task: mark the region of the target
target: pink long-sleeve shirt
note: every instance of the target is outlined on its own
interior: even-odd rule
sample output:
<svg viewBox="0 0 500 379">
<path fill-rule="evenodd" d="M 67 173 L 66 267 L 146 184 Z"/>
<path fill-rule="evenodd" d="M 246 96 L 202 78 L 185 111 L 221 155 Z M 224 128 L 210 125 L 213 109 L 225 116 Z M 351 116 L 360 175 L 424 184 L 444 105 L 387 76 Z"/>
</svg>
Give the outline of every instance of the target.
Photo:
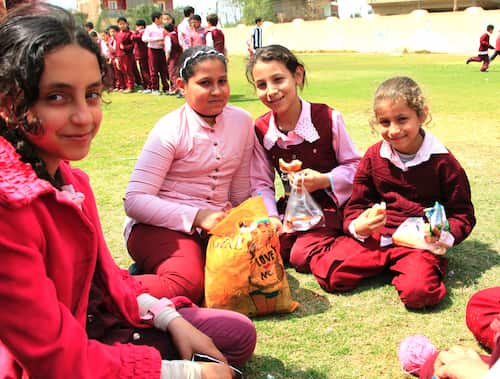
<svg viewBox="0 0 500 379">
<path fill-rule="evenodd" d="M 286 135 L 279 130 L 273 114 L 270 119 L 269 129 L 264 137 L 264 147 L 255 138 L 255 146 L 250 168 L 252 195 L 262 194 L 269 216 L 279 216 L 276 204 L 274 183 L 275 175 L 275 169 L 267 160 L 265 149 L 270 149 L 276 144 L 282 148 L 293 145 L 298 145 L 305 141 L 314 142 L 319 136 L 311 120 L 311 104 L 301 99 L 302 105 L 302 110 L 295 128 Z M 326 190 L 340 208 L 351 196 L 353 179 L 361 157 L 346 130 L 344 121 L 340 112 L 332 110 L 332 144 L 339 165 L 329 173 L 331 180 L 332 188 Z"/>
<path fill-rule="evenodd" d="M 228 105 L 216 119 L 216 123 L 211 127 L 186 103 L 180 108 L 168 114 L 159 120 L 150 133 L 136 164 L 127 189 L 125 199 L 125 210 L 130 219 L 125 224 L 125 234 L 126 240 L 132 226 L 138 222 L 167 228 L 192 234 L 194 220 L 199 209 L 227 210 L 243 201 L 250 196 L 249 168 L 254 144 L 253 122 L 251 116 L 240 108 Z"/>
</svg>

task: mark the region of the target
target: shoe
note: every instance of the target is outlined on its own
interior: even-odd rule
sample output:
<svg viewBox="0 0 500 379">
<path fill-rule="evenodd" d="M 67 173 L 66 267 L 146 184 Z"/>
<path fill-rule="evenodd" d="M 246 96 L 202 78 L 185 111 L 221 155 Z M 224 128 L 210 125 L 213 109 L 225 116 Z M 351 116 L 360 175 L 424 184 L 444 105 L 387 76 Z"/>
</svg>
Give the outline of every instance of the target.
<svg viewBox="0 0 500 379">
<path fill-rule="evenodd" d="M 180 98 L 184 98 L 183 94 L 179 92 L 179 94 L 178 92 L 175 96 L 180 99 Z"/>
<path fill-rule="evenodd" d="M 160 96 L 161 94 L 159 90 L 152 90 L 151 94 L 156 96 Z"/>
<path fill-rule="evenodd" d="M 140 268 L 137 264 L 138 263 L 133 263 L 129 266 L 128 271 L 128 273 L 131 275 L 140 275 L 142 274 L 142 270 Z"/>
<path fill-rule="evenodd" d="M 175 91 L 170 91 L 166 94 L 169 96 L 175 96 L 177 92 Z"/>
<path fill-rule="evenodd" d="M 469 64 L 471 61 L 471 59 L 467 59 L 466 62 L 466 64 Z"/>
<path fill-rule="evenodd" d="M 126 89 L 121 92 L 123 93 L 130 93 L 135 92 L 131 89 Z"/>
<path fill-rule="evenodd" d="M 152 91 L 150 89 L 146 89 L 141 92 L 145 94 L 150 94 Z"/>
</svg>

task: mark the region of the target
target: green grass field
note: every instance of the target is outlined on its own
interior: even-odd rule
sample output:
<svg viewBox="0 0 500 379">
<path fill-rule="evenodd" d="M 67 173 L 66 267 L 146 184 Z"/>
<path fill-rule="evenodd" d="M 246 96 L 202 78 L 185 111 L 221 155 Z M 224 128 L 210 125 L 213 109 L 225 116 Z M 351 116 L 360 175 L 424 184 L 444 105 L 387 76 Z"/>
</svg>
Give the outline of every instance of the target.
<svg viewBox="0 0 500 379">
<path fill-rule="evenodd" d="M 465 57 L 436 54 L 394 56 L 354 54 L 311 54 L 302 56 L 307 72 L 307 84 L 302 96 L 307 100 L 327 103 L 343 113 L 350 134 L 361 153 L 379 138 L 371 133 L 368 123 L 371 113 L 372 95 L 377 85 L 386 78 L 397 75 L 411 75 L 421 86 L 428 99 L 433 121 L 428 127 L 457 157 L 468 173 L 478 223 L 469 239 L 446 254 L 450 261 L 446 284 L 449 291 L 443 302 L 435 308 L 421 311 L 408 311 L 401 303 L 387 276 L 365 281 L 359 289 L 347 294 L 329 294 L 322 291 L 311 276 L 287 270 L 293 295 L 303 306 L 293 314 L 258 318 L 254 319 L 258 332 L 258 342 L 254 357 L 244 369 L 248 378 L 406 378 L 399 366 L 396 354 L 397 345 L 406 335 L 425 334 L 440 348 L 458 344 L 479 349 L 464 322 L 466 301 L 476 290 L 500 284 L 500 237 L 498 226 L 500 222 L 500 152 L 500 62 L 494 62 L 488 73 L 480 73 L 478 64 L 465 65 Z M 104 106 L 104 122 L 88 158 L 77 164 L 88 172 L 95 192 L 107 240 L 114 257 L 122 267 L 127 267 L 131 261 L 125 249 L 121 232 L 124 216 L 122 201 L 128 180 L 148 132 L 159 117 L 181 105 L 184 101 L 176 98 L 136 94 L 109 94 L 104 97 L 111 102 Z M 266 111 L 245 79 L 243 56 L 232 56 L 229 63 L 232 104 L 246 109 L 255 117 Z"/>
</svg>

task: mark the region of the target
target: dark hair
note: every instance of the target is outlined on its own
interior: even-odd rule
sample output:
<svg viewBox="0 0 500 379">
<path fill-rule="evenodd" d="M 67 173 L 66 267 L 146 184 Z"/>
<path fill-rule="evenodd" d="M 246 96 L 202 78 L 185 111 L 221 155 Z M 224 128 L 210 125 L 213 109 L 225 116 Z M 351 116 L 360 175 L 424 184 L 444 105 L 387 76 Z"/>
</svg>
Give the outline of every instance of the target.
<svg viewBox="0 0 500 379">
<path fill-rule="evenodd" d="M 93 23 L 89 21 L 90 22 L 87 22 L 83 25 L 86 27 L 92 29 L 94 29 L 94 25 Z"/>
<path fill-rule="evenodd" d="M 197 14 L 194 14 L 190 16 L 190 21 L 192 21 L 192 20 L 201 22 L 201 16 Z"/>
<path fill-rule="evenodd" d="M 303 89 L 306 77 L 306 71 L 303 63 L 299 61 L 297 57 L 288 49 L 284 46 L 275 44 L 276 45 L 270 45 L 257 49 L 256 53 L 247 61 L 246 74 L 247 80 L 254 85 L 254 80 L 252 71 L 255 65 L 258 61 L 266 62 L 277 61 L 283 63 L 289 71 L 290 73 L 295 74 L 298 67 L 302 67 L 304 71 L 303 82 L 299 87 Z"/>
<path fill-rule="evenodd" d="M 186 82 L 195 74 L 195 69 L 197 64 L 207 59 L 217 59 L 221 61 L 224 65 L 226 72 L 227 70 L 227 64 L 225 56 L 214 49 L 203 45 L 204 46 L 196 46 L 189 48 L 182 53 L 178 60 L 177 65 L 178 65 L 177 69 L 178 77 L 182 78 L 183 81 Z"/>
<path fill-rule="evenodd" d="M 128 22 L 126 18 L 122 16 L 120 17 L 118 17 L 117 22 L 117 23 L 122 22 L 120 21 L 127 23 L 128 25 Z"/>
<path fill-rule="evenodd" d="M 98 37 L 98 33 L 94 30 L 92 30 L 89 34 L 90 37 L 94 38 Z"/>
<path fill-rule="evenodd" d="M 144 26 L 145 28 L 146 24 L 145 20 L 141 19 L 138 19 L 135 24 L 137 26 Z"/>
<path fill-rule="evenodd" d="M 214 26 L 216 26 L 218 23 L 218 18 L 217 14 L 213 13 L 208 15 L 207 15 L 206 19 L 208 23 L 209 23 Z"/>
<path fill-rule="evenodd" d="M 151 14 L 151 19 L 153 23 L 156 19 L 162 18 L 161 17 L 162 14 L 159 12 L 156 11 Z"/>
<path fill-rule="evenodd" d="M 487 30 L 494 29 L 494 25 L 490 24 L 487 26 Z"/>
<path fill-rule="evenodd" d="M 256 19 L 255 17 L 255 23 L 261 22 L 262 20 L 262 18 L 261 17 L 257 17 Z"/>
<path fill-rule="evenodd" d="M 188 17 L 192 15 L 195 11 L 195 9 L 191 6 L 187 6 L 183 9 L 183 13 L 185 17 Z"/>
<path fill-rule="evenodd" d="M 39 97 L 39 83 L 44 70 L 45 56 L 57 48 L 73 44 L 87 50 L 95 55 L 101 71 L 101 76 L 105 75 L 105 65 L 98 48 L 84 29 L 76 24 L 74 19 L 70 13 L 59 7 L 39 2 L 31 4 L 20 6 L 1 20 L 0 25 L 0 94 L 0 107 L 6 114 L 5 118 L 0 116 L 0 135 L 7 139 L 21 156 L 22 161 L 31 164 L 38 177 L 45 179 L 57 186 L 56 182 L 48 173 L 44 163 L 37 154 L 35 147 L 25 138 L 25 133 L 36 134 L 43 133 L 43 125 L 29 111 Z"/>
<path fill-rule="evenodd" d="M 173 32 L 175 29 L 175 28 L 174 24 L 170 23 L 168 24 L 166 24 L 164 28 L 169 32 Z"/>
<path fill-rule="evenodd" d="M 120 29 L 119 28 L 117 25 L 110 25 L 108 28 L 109 31 L 111 29 L 114 30 L 117 32 L 119 32 Z"/>
</svg>

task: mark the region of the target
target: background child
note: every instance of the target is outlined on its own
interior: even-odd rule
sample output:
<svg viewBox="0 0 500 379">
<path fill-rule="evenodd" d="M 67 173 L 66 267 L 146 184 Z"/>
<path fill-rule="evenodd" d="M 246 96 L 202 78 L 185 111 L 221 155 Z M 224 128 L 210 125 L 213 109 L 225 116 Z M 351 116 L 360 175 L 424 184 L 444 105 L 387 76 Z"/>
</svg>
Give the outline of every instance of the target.
<svg viewBox="0 0 500 379">
<path fill-rule="evenodd" d="M 479 48 L 478 55 L 471 57 L 467 59 L 466 64 L 468 64 L 471 62 L 483 62 L 479 71 L 483 72 L 487 71 L 490 62 L 489 53 L 488 54 L 489 49 L 495 49 L 490 43 L 490 36 L 494 29 L 494 25 L 488 25 L 485 33 L 481 35 Z"/>
<path fill-rule="evenodd" d="M 207 23 L 206 46 L 215 48 L 219 52 L 226 55 L 225 42 L 225 38 L 222 30 L 217 28 L 218 20 L 218 16 L 215 14 L 210 14 L 206 17 Z"/>
<path fill-rule="evenodd" d="M 167 33 L 164 42 L 165 54 L 167 62 L 169 79 L 170 79 L 170 88 L 169 95 L 177 95 L 182 98 L 182 94 L 178 91 L 176 83 L 177 79 L 177 69 L 176 65 L 177 61 L 182 53 L 182 48 L 179 43 L 178 38 L 178 34 L 175 28 L 174 24 L 169 23 L 165 27 Z"/>
<path fill-rule="evenodd" d="M 116 43 L 116 53 L 119 63 L 119 67 L 123 75 L 124 85 L 125 86 L 124 93 L 129 93 L 133 92 L 135 80 L 134 73 L 135 59 L 134 61 L 133 50 L 134 44 L 132 38 L 132 33 L 129 28 L 127 20 L 123 17 L 118 17 L 117 22 L 120 31 L 115 35 Z"/>
<path fill-rule="evenodd" d="M 163 93 L 167 93 L 169 89 L 168 80 L 168 73 L 164 50 L 164 40 L 166 32 L 162 24 L 161 17 L 162 16 L 160 12 L 153 12 L 151 16 L 152 24 L 147 26 L 143 34 L 142 39 L 148 45 L 148 57 L 150 77 L 151 89 L 153 95 L 160 95 L 159 86 L 159 81 L 161 80 Z"/>
<path fill-rule="evenodd" d="M 145 30 L 146 24 L 144 20 L 140 19 L 136 21 L 136 28 L 132 35 L 132 40 L 134 44 L 134 49 L 133 49 L 136 65 L 139 69 L 140 83 L 143 89 L 142 93 L 146 94 L 151 93 L 151 88 L 149 68 L 148 55 L 148 48 L 146 43 L 142 39 Z"/>
<path fill-rule="evenodd" d="M 494 60 L 496 57 L 496 56 L 500 55 L 500 31 L 499 29 L 499 33 L 496 39 L 495 50 L 491 57 L 490 58 L 490 62 Z"/>
<path fill-rule="evenodd" d="M 190 361 L 169 362 L 161 359 L 189 358 L 197 351 L 240 365 L 250 356 L 255 340 L 255 329 L 248 319 L 237 313 L 195 308 L 176 309 L 168 299 L 159 300 L 146 293 L 131 276 L 116 266 L 105 243 L 93 194 L 85 173 L 70 166 L 68 161 L 81 160 L 87 155 L 92 141 L 99 129 L 102 117 L 101 104 L 103 61 L 97 48 L 83 28 L 76 27 L 71 14 L 59 8 L 37 2 L 23 7 L 3 18 L 0 24 L 0 186 L 0 248 L 2 254 L 0 298 L 0 341 L 17 363 L 12 365 L 11 377 L 68 378 L 188 378 L 192 375 L 231 378 L 230 369 L 223 365 L 200 366 Z"/>
<path fill-rule="evenodd" d="M 255 17 L 255 26 L 252 30 L 252 32 L 248 41 L 247 40 L 248 51 L 251 58 L 255 53 L 257 49 L 262 48 L 263 44 L 262 30 L 262 26 L 263 22 L 261 17 L 257 17 L 256 19 Z"/>
<path fill-rule="evenodd" d="M 341 209 L 351 194 L 352 182 L 360 157 L 347 132 L 341 114 L 324 104 L 309 103 L 298 96 L 297 88 L 303 88 L 305 77 L 305 68 L 287 48 L 279 45 L 269 45 L 258 50 L 249 61 L 247 68 L 247 76 L 253 84 L 262 103 L 271 110 L 255 121 L 257 139 L 251 164 L 251 176 L 252 194 L 262 194 L 268 211 L 277 229 L 281 229 L 280 215 L 284 210 L 286 199 L 281 199 L 279 208 L 275 201 L 275 170 L 279 169 L 278 159 L 282 158 L 288 162 L 297 159 L 301 161 L 305 187 L 322 208 L 326 218 L 326 226 L 310 231 L 281 235 L 281 253 L 285 261 L 289 261 L 299 272 L 311 272 L 320 277 L 324 277 L 329 270 L 329 263 L 327 257 L 330 253 L 330 246 L 342 230 L 342 220 Z M 289 174 L 291 182 L 293 177 Z"/>
<path fill-rule="evenodd" d="M 207 33 L 205 28 L 201 26 L 201 15 L 193 14 L 190 18 L 190 29 L 188 33 L 189 47 L 202 46 L 206 45 L 206 33 Z"/>
<path fill-rule="evenodd" d="M 426 238 L 440 248 L 448 248 L 461 242 L 469 235 L 475 223 L 474 211 L 471 199 L 469 183 L 465 172 L 453 155 L 432 135 L 421 127 L 428 118 L 428 108 L 418 85 L 409 77 L 395 77 L 383 82 L 375 92 L 373 124 L 383 139 L 368 149 L 359 166 L 353 185 L 352 195 L 345 209 L 344 230 L 352 236 L 339 238 L 333 247 L 334 263 L 332 273 L 321 285 L 329 291 L 348 291 L 356 287 L 362 278 L 376 276 L 388 268 L 394 275 L 392 283 L 396 288 L 403 303 L 410 308 L 420 308 L 438 304 L 447 292 L 443 282 L 447 265 L 447 259 L 422 249 L 394 246 L 391 237 L 395 230 L 409 217 L 423 217 L 425 208 L 431 207 L 436 200 L 444 206 L 450 227 L 450 232 L 433 230 L 435 236 Z M 385 202 L 386 210 L 375 210 L 374 205 Z"/>
<path fill-rule="evenodd" d="M 152 275 L 136 276 L 152 293 L 161 296 L 185 295 L 198 304 L 203 297 L 205 253 L 207 234 L 214 225 L 225 216 L 225 212 L 245 200 L 250 195 L 249 176 L 249 163 L 251 159 L 254 137 L 252 119 L 247 112 L 227 104 L 230 95 L 225 56 L 203 45 L 186 50 L 179 59 L 179 77 L 176 85 L 184 93 L 186 104 L 160 119 L 151 132 L 141 152 L 129 182 L 125 198 L 125 210 L 130 219 L 126 226 L 125 236 L 129 253 L 143 271 Z"/>
</svg>

